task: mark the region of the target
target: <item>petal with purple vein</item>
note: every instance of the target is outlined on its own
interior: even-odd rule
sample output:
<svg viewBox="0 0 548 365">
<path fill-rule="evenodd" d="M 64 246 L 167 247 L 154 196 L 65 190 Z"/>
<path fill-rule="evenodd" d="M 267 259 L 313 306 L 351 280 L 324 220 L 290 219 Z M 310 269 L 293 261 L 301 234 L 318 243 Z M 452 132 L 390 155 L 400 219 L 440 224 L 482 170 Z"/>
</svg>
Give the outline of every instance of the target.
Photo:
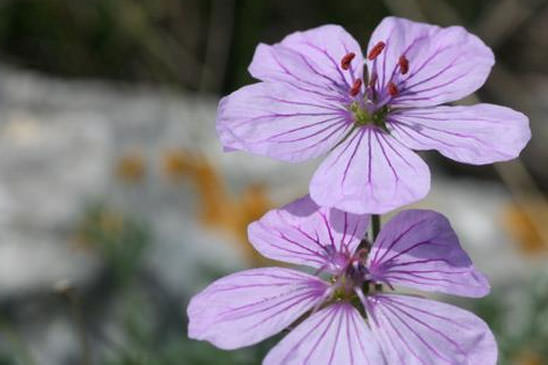
<svg viewBox="0 0 548 365">
<path fill-rule="evenodd" d="M 319 207 L 308 195 L 281 208 L 272 210 L 259 220 L 251 224 L 248 229 L 249 240 L 262 255 L 271 259 L 297 264 L 302 264 L 332 272 L 336 272 L 342 268 L 353 253 L 366 232 L 369 222 L 369 215 L 357 215 L 330 208 Z"/>
<path fill-rule="evenodd" d="M 200 293 L 193 297 L 187 309 L 189 320 L 188 334 L 190 338 L 209 341 L 216 346 L 223 349 L 233 349 L 257 343 L 281 331 L 296 320 L 302 315 L 323 300 L 328 284 L 316 277 L 290 269 L 272 267 L 249 270 L 233 274 L 215 281 Z"/>
<path fill-rule="evenodd" d="M 379 294 L 367 297 L 365 305 L 372 330 L 381 346 L 389 364 L 426 365 L 467 365 L 472 364 L 495 365 L 497 358 L 497 346 L 493 335 L 486 324 L 479 318 L 470 312 L 466 311 L 454 306 L 421 298 L 388 294 Z"/>
<path fill-rule="evenodd" d="M 389 117 L 389 124 L 395 137 L 410 148 L 418 150 L 436 149 L 443 155 L 456 161 L 478 165 L 508 160 L 516 158 L 530 139 L 531 135 L 528 118 L 523 114 L 506 107 L 489 104 L 479 104 L 470 106 L 442 106 L 424 109 L 404 109 L 392 113 Z"/>
<path fill-rule="evenodd" d="M 411 107 L 432 106 L 461 99 L 475 91 L 484 84 L 494 62 L 493 53 L 479 38 L 458 26 L 443 28 L 433 25 L 415 22 L 402 18 L 386 17 L 373 32 L 369 45 L 369 50 L 380 41 L 387 43 L 384 51 L 373 61 L 367 60 L 370 72 L 378 74 L 382 96 L 387 94 L 386 87 L 391 80 L 396 84 L 399 94 L 391 100 L 392 105 Z M 398 61 L 403 54 L 409 62 L 408 72 L 404 75 L 399 72 Z"/>
<path fill-rule="evenodd" d="M 288 36 L 280 43 L 272 45 L 259 44 L 249 68 L 250 73 L 256 78 L 263 81 L 272 81 L 285 82 L 302 87 L 330 91 L 341 96 L 348 97 L 348 91 L 356 78 L 363 78 L 363 56 L 358 42 L 340 26 L 334 25 L 326 25 L 301 32 L 296 32 Z M 350 52 L 355 54 L 348 71 L 342 71 L 340 63 L 343 57 Z"/>
<path fill-rule="evenodd" d="M 442 215 L 436 212 L 428 210 L 407 210 L 398 214 L 384 225 L 371 250 L 368 260 L 369 270 L 374 280 L 418 289 L 471 297 L 481 297 L 487 295 L 490 289 L 487 279 L 482 273 L 475 269 L 469 257 L 461 247 L 457 237 L 448 220 Z"/>
<path fill-rule="evenodd" d="M 342 210 L 359 214 L 365 213 L 382 214 L 399 207 L 422 199 L 430 189 L 430 173 L 428 167 L 420 157 L 386 133 L 372 127 L 362 127 L 342 143 L 337 146 L 322 163 L 315 173 L 310 184 L 310 193 L 313 200 L 320 205 L 338 208 Z"/>
<path fill-rule="evenodd" d="M 295 162 L 307 160 L 324 154 L 341 140 L 353 125 L 348 110 L 343 106 L 326 99 L 322 93 L 302 90 L 280 83 L 256 83 L 242 88 L 223 98 L 219 104 L 217 120 L 217 132 L 226 150 L 243 150 L 281 160 Z"/>
<path fill-rule="evenodd" d="M 339 302 L 317 312 L 292 331 L 277 345 L 269 352 L 264 360 L 262 365 L 286 365 L 319 364 L 334 365 L 338 364 L 353 365 L 381 365 L 385 363 L 379 347 L 363 317 L 353 306 L 345 302 Z"/>
</svg>

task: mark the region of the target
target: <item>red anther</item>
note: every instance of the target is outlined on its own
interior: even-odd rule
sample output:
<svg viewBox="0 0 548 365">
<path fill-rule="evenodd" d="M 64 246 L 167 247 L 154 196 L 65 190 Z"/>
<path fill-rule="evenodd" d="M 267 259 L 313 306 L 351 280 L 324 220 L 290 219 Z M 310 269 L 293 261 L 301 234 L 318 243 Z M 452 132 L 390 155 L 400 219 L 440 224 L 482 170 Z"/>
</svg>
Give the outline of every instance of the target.
<svg viewBox="0 0 548 365">
<path fill-rule="evenodd" d="M 409 62 L 407 58 L 403 55 L 402 54 L 399 58 L 398 64 L 399 64 L 401 74 L 404 75 L 408 72 L 409 68 Z"/>
<path fill-rule="evenodd" d="M 388 92 L 391 96 L 395 96 L 398 95 L 399 92 L 396 85 L 392 82 L 391 81 L 388 85 Z"/>
<path fill-rule="evenodd" d="M 385 47 L 385 43 L 381 41 L 380 41 L 371 49 L 367 56 L 369 60 L 373 60 L 382 52 Z"/>
<path fill-rule="evenodd" d="M 354 59 L 355 55 L 355 53 L 351 52 L 347 54 L 341 59 L 341 68 L 344 70 L 348 70 L 350 66 L 351 61 Z"/>
<path fill-rule="evenodd" d="M 372 74 L 369 81 L 368 85 L 373 88 L 375 85 L 377 81 L 378 77 L 376 73 L 372 73 Z"/>
<path fill-rule="evenodd" d="M 360 91 L 362 84 L 362 80 L 360 79 L 356 79 L 352 87 L 349 92 L 352 97 L 356 96 Z"/>
</svg>

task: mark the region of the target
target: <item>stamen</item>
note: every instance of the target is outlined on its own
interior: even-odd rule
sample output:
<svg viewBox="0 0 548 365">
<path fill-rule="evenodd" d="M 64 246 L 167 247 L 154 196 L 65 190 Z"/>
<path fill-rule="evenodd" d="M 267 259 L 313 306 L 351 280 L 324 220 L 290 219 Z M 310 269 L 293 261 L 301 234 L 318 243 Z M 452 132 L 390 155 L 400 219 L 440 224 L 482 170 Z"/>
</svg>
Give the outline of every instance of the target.
<svg viewBox="0 0 548 365">
<path fill-rule="evenodd" d="M 385 43 L 381 41 L 380 41 L 371 49 L 367 57 L 368 57 L 369 60 L 373 60 L 382 52 L 385 47 Z"/>
<path fill-rule="evenodd" d="M 399 92 L 396 85 L 392 82 L 391 81 L 388 85 L 388 92 L 391 96 L 395 96 L 398 95 Z"/>
<path fill-rule="evenodd" d="M 348 70 L 350 66 L 351 61 L 354 59 L 355 55 L 355 53 L 351 52 L 347 54 L 341 59 L 341 68 L 344 70 Z"/>
<path fill-rule="evenodd" d="M 402 54 L 399 58 L 398 64 L 399 64 L 401 74 L 404 75 L 408 72 L 409 68 L 409 62 L 407 58 L 403 55 Z"/>
<path fill-rule="evenodd" d="M 352 97 L 356 96 L 360 91 L 362 84 L 362 80 L 360 79 L 356 79 L 352 87 L 349 92 Z"/>
</svg>

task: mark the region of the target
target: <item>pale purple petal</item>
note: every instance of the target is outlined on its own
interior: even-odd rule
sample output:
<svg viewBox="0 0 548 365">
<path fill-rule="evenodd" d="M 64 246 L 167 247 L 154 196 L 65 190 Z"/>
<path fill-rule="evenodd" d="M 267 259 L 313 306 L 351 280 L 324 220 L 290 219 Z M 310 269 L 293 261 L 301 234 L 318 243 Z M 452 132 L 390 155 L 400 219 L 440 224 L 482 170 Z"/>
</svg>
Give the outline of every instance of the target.
<svg viewBox="0 0 548 365">
<path fill-rule="evenodd" d="M 390 114 L 389 118 L 393 136 L 412 149 L 421 150 L 435 149 L 448 158 L 461 162 L 473 164 L 484 164 L 513 159 L 517 157 L 531 137 L 528 118 L 523 114 L 506 107 L 489 104 L 478 104 L 471 106 L 443 106 L 421 109 L 404 109 Z"/>
<path fill-rule="evenodd" d="M 353 306 L 345 302 L 338 302 L 314 314 L 292 331 L 277 345 L 269 352 L 264 360 L 262 365 L 300 365 L 304 364 L 349 365 L 381 365 L 385 363 L 377 343 L 364 319 Z"/>
<path fill-rule="evenodd" d="M 280 43 L 273 45 L 260 44 L 257 48 L 251 64 L 248 69 L 254 77 L 263 81 L 272 81 L 288 83 L 299 88 L 326 92 L 341 100 L 349 100 L 348 91 L 351 87 L 355 79 L 363 77 L 363 58 L 360 47 L 356 40 L 341 27 L 336 25 L 325 25 L 320 27 L 302 32 L 296 32 L 288 36 Z M 348 71 L 342 71 L 340 63 L 343 57 L 350 52 L 354 52 L 355 56 Z"/>
<path fill-rule="evenodd" d="M 301 264 L 331 272 L 336 272 L 344 266 L 359 244 L 366 232 L 370 219 L 368 215 L 357 215 L 330 208 L 319 207 L 308 195 L 279 209 L 273 209 L 259 220 L 249 225 L 248 232 L 249 240 L 262 255 L 271 259 L 297 264 Z"/>
<path fill-rule="evenodd" d="M 458 239 L 449 222 L 446 218 L 437 212 L 426 210 L 406 210 L 397 215 L 384 225 L 372 248 L 368 258 L 369 270 L 374 280 L 418 289 L 471 297 L 481 297 L 487 295 L 490 289 L 487 279 L 483 274 L 475 269 L 470 259 L 460 245 Z"/>
<path fill-rule="evenodd" d="M 321 94 L 298 89 L 283 83 L 256 83 L 242 88 L 222 99 L 219 105 L 217 120 L 217 131 L 221 141 L 226 150 L 243 150 L 281 160 L 296 162 L 316 157 L 325 153 L 340 141 L 351 127 L 352 121 L 348 110 L 341 105 L 328 100 Z"/>
<path fill-rule="evenodd" d="M 367 297 L 366 308 L 372 330 L 380 344 L 389 364 L 424 365 L 495 365 L 497 360 L 497 346 L 493 335 L 486 324 L 479 318 L 472 313 L 451 305 L 415 297 L 383 294 Z"/>
<path fill-rule="evenodd" d="M 459 26 L 445 28 L 394 17 L 388 17 L 383 20 L 375 30 L 369 42 L 368 50 L 381 41 L 386 43 L 384 51 L 373 61 L 367 60 L 370 73 L 377 73 L 382 96 L 387 96 L 386 87 L 391 80 L 398 88 L 400 94 L 391 100 L 390 105 L 413 107 L 438 105 L 460 99 L 472 93 L 483 85 L 494 63 L 493 53 L 479 38 Z M 398 66 L 398 59 L 403 55 L 409 60 L 409 71 L 402 75 Z"/>
<path fill-rule="evenodd" d="M 421 158 L 390 135 L 373 128 L 364 127 L 357 130 L 335 149 L 330 154 L 322 163 L 314 175 L 310 184 L 310 193 L 313 200 L 320 205 L 334 207 L 342 210 L 359 214 L 364 213 L 382 214 L 396 208 L 422 199 L 430 189 L 430 173 L 428 167 Z"/>
<path fill-rule="evenodd" d="M 206 340 L 218 347 L 224 349 L 233 349 L 254 344 L 283 330 L 306 312 L 322 301 L 329 284 L 316 277 L 293 270 L 282 268 L 262 268 L 239 272 L 217 280 L 200 293 L 193 297 L 187 309 L 189 320 L 188 337 L 199 340 Z"/>
</svg>

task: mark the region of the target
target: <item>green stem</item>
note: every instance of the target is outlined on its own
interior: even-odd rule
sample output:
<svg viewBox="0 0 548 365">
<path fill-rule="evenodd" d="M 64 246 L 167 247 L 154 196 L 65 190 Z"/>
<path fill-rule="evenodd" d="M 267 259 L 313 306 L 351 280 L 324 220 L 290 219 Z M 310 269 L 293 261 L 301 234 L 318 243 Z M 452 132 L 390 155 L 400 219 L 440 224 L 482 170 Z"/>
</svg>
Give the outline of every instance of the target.
<svg viewBox="0 0 548 365">
<path fill-rule="evenodd" d="M 372 241 L 374 242 L 376 239 L 380 231 L 381 224 L 381 220 L 380 215 L 373 214 L 371 217 L 371 225 Z"/>
</svg>

